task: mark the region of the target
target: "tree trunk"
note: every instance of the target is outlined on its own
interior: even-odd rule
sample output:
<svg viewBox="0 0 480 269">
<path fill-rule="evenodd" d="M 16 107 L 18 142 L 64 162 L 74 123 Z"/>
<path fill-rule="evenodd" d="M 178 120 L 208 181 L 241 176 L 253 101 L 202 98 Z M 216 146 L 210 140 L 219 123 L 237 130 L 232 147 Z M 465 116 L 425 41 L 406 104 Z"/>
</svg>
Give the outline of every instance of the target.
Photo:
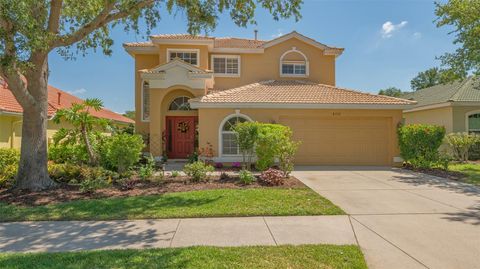
<svg viewBox="0 0 480 269">
<path fill-rule="evenodd" d="M 55 182 L 49 177 L 47 166 L 48 159 L 47 150 L 47 125 L 48 117 L 47 113 L 48 103 L 48 70 L 46 63 L 37 67 L 38 69 L 32 73 L 26 75 L 28 86 L 28 90 L 34 98 L 36 104 L 23 108 L 22 138 L 21 145 L 21 154 L 19 167 L 14 188 L 19 189 L 27 189 L 33 191 L 45 190 L 55 186 Z"/>
<path fill-rule="evenodd" d="M 84 142 L 86 146 L 87 151 L 89 155 L 89 160 L 90 164 L 94 166 L 98 164 L 96 156 L 89 139 L 87 129 L 86 131 L 86 127 L 82 127 L 81 130 L 82 135 Z"/>
</svg>

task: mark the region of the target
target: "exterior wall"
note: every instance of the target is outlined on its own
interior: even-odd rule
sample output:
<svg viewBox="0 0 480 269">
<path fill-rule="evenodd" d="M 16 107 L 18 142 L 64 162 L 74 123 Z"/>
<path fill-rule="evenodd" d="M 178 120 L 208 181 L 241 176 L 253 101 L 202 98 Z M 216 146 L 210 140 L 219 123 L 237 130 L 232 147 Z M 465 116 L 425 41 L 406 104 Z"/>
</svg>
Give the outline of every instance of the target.
<svg viewBox="0 0 480 269">
<path fill-rule="evenodd" d="M 405 124 L 433 124 L 443 126 L 445 127 L 447 133 L 454 131 L 453 116 L 454 115 L 452 107 L 444 107 L 440 108 L 433 109 L 410 112 L 404 112 L 403 116 L 405 120 Z M 465 124 L 465 120 L 463 117 L 463 125 Z"/>
<path fill-rule="evenodd" d="M 156 156 L 161 156 L 163 152 L 163 148 L 162 135 L 165 129 L 165 116 L 198 116 L 198 110 L 184 111 L 169 111 L 168 109 L 171 102 L 177 97 L 183 96 L 192 97 L 200 96 L 204 94 L 204 89 L 192 89 L 182 86 L 175 86 L 167 89 L 150 89 L 150 97 L 151 105 L 149 126 L 150 134 L 150 153 Z"/>
<path fill-rule="evenodd" d="M 399 156 L 399 151 L 397 141 L 396 125 L 402 120 L 402 114 L 401 110 L 332 110 L 320 109 L 316 110 L 312 109 L 240 109 L 239 113 L 247 116 L 255 121 L 272 123 L 279 122 L 280 117 L 291 116 L 310 116 L 330 118 L 336 118 L 343 117 L 347 118 L 370 117 L 382 117 L 387 118 L 391 122 L 389 134 L 389 156 L 393 163 L 393 158 Z M 205 146 L 208 142 L 212 144 L 216 158 L 219 156 L 219 132 L 220 125 L 224 118 L 232 114 L 236 114 L 236 109 L 199 109 L 199 147 Z M 346 144 L 352 141 L 345 141 Z"/>
<path fill-rule="evenodd" d="M 12 145 L 12 121 L 16 118 L 8 116 L 2 116 L 4 115 L 0 116 L 0 148 L 10 148 Z"/>
<path fill-rule="evenodd" d="M 229 54 L 232 55 L 240 55 L 241 66 L 240 77 L 215 77 L 215 89 L 221 90 L 240 86 L 260 81 L 276 79 L 286 80 L 291 79 L 295 80 L 304 79 L 328 85 L 335 85 L 335 55 L 324 55 L 322 50 L 301 41 L 295 38 L 289 40 L 266 49 L 263 54 Z M 305 78 L 301 78 L 297 77 L 293 78 L 283 77 L 280 76 L 280 57 L 287 51 L 292 50 L 293 47 L 305 54 L 309 63 L 309 76 Z M 293 55 L 289 55 L 288 59 L 292 61 L 293 57 L 298 58 L 298 52 Z M 208 60 L 211 61 L 211 55 L 220 55 L 217 53 L 213 54 L 211 53 Z M 210 61 L 210 69 L 214 68 Z"/>
<path fill-rule="evenodd" d="M 476 111 L 480 113 L 480 106 L 454 106 L 453 109 L 453 126 L 452 131 L 455 132 L 465 132 L 467 131 L 467 127 L 466 122 L 467 121 L 466 116 L 467 113 Z"/>
<path fill-rule="evenodd" d="M 135 76 L 135 126 L 136 132 L 142 134 L 149 133 L 149 123 L 142 121 L 141 117 L 142 115 L 141 107 L 142 99 L 142 80 L 138 71 L 142 69 L 149 69 L 154 67 L 159 64 L 159 59 L 157 54 L 139 54 L 135 56 L 135 70 L 134 68 Z"/>
</svg>

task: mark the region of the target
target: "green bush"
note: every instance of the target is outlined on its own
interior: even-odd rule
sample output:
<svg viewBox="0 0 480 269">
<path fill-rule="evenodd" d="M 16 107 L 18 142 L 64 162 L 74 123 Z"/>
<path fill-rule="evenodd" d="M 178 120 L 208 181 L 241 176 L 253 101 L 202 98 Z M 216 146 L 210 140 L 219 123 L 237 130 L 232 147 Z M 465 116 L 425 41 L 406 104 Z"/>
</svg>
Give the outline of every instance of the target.
<svg viewBox="0 0 480 269">
<path fill-rule="evenodd" d="M 446 140 L 447 144 L 451 147 L 455 157 L 458 161 L 465 162 L 469 160 L 469 152 L 472 147 L 480 140 L 478 135 L 465 132 L 461 133 L 451 133 L 446 136 Z"/>
<path fill-rule="evenodd" d="M 254 182 L 255 181 L 255 177 L 254 176 L 250 171 L 246 170 L 241 170 L 239 173 L 239 177 L 241 182 L 245 184 L 250 184 Z"/>
<path fill-rule="evenodd" d="M 208 173 L 210 173 L 214 171 L 214 167 L 205 163 L 202 161 L 198 161 L 193 163 L 184 165 L 184 170 L 183 170 L 187 176 L 189 176 L 192 181 L 197 182 L 206 180 L 208 177 Z"/>
<path fill-rule="evenodd" d="M 139 171 L 139 175 L 142 180 L 146 180 L 152 177 L 155 171 L 155 161 L 152 155 L 150 155 L 150 156 L 146 158 L 146 163 L 140 167 Z"/>
<path fill-rule="evenodd" d="M 83 193 L 91 193 L 99 189 L 105 188 L 109 186 L 110 185 L 106 180 L 100 179 L 96 178 L 98 179 L 89 179 L 85 180 L 80 183 L 80 191 Z"/>
<path fill-rule="evenodd" d="M 285 181 L 285 179 L 283 175 L 283 172 L 279 170 L 271 168 L 267 170 L 262 172 L 260 176 L 260 179 L 264 184 L 272 186 L 276 186 L 283 185 Z"/>
<path fill-rule="evenodd" d="M 80 164 L 88 162 L 88 155 L 84 145 L 78 144 L 67 144 L 63 143 L 58 145 L 53 144 L 49 146 L 48 151 L 49 160 L 50 160 L 56 163 L 65 163 Z"/>
<path fill-rule="evenodd" d="M 400 150 L 402 158 L 416 168 L 431 168 L 438 160 L 439 154 L 438 150 L 442 143 L 445 136 L 445 128 L 440 126 L 432 125 L 415 124 L 411 125 L 400 126 L 398 129 L 398 137 Z"/>
<path fill-rule="evenodd" d="M 119 173 L 123 173 L 131 168 L 135 164 L 140 160 L 141 152 L 144 147 L 143 140 L 140 135 L 132 135 L 125 133 L 115 135 L 106 138 L 101 148 L 102 164 L 108 169 L 116 169 Z"/>
<path fill-rule="evenodd" d="M 105 181 L 110 182 L 119 178 L 118 173 L 104 169 L 103 167 L 92 167 L 85 165 L 79 165 L 68 163 L 61 164 L 57 164 L 50 162 L 48 165 L 48 169 L 50 177 L 58 182 L 69 183 L 80 183 L 86 180 L 93 180 L 97 179 Z"/>
<path fill-rule="evenodd" d="M 179 172 L 179 171 L 174 170 L 172 171 L 171 172 L 171 177 L 174 178 L 178 177 L 180 175 Z"/>
<path fill-rule="evenodd" d="M 0 149 L 0 188 L 10 187 L 14 184 L 14 180 L 18 170 L 18 166 L 20 158 L 20 155 L 18 151 L 14 149 Z"/>
<path fill-rule="evenodd" d="M 236 138 L 239 149 L 242 154 L 243 160 L 243 165 L 244 169 L 251 169 L 252 158 L 254 154 L 255 149 L 255 145 L 258 139 L 259 123 L 257 122 L 244 122 L 242 123 L 237 123 L 233 128 L 236 134 Z"/>
</svg>

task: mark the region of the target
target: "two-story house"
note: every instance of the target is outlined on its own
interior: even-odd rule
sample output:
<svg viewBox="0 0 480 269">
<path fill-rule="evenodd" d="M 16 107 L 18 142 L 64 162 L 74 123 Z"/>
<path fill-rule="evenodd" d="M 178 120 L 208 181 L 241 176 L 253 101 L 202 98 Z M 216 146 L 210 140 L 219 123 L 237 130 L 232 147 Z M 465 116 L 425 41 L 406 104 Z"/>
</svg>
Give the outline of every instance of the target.
<svg viewBox="0 0 480 269">
<path fill-rule="evenodd" d="M 335 80 L 335 62 L 344 49 L 325 45 L 296 32 L 293 32 L 269 41 L 263 41 L 255 39 L 223 38 L 177 34 L 153 35 L 148 42 L 124 44 L 124 48 L 135 60 L 135 90 L 136 126 L 138 133 L 149 134 L 149 150 L 155 157 L 165 154 L 171 159 L 185 159 L 198 147 L 205 147 L 207 143 L 212 145 L 216 162 L 231 162 L 241 160 L 232 127 L 236 122 L 249 121 L 280 123 L 292 127 L 294 139 L 302 142 L 296 157 L 296 164 L 338 165 L 392 165 L 400 160 L 395 129 L 402 119 L 402 110 L 411 106 L 414 102 L 402 99 L 365 93 L 336 87 Z"/>
</svg>

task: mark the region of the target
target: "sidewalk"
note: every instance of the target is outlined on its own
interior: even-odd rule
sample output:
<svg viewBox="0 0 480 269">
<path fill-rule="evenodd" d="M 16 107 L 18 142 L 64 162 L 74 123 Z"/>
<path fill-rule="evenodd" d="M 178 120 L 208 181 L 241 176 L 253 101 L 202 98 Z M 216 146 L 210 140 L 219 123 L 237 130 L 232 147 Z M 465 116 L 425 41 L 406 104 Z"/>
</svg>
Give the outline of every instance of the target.
<svg viewBox="0 0 480 269">
<path fill-rule="evenodd" d="M 69 251 L 103 249 L 148 248 L 180 247 L 198 245 L 224 246 L 265 245 L 300 244 L 357 244 L 348 215 L 341 216 L 310 216 L 288 217 L 256 217 L 222 218 L 166 219 L 155 220 L 115 221 L 60 221 L 0 223 L 0 252 L 12 252 Z"/>
</svg>

